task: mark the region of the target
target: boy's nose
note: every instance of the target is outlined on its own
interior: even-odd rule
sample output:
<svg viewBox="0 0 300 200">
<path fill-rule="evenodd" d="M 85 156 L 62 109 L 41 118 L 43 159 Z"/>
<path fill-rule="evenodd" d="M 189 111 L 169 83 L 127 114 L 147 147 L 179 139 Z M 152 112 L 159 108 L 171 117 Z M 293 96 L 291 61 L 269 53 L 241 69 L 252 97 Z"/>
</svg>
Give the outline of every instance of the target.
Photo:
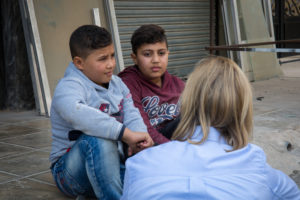
<svg viewBox="0 0 300 200">
<path fill-rule="evenodd" d="M 108 64 L 107 67 L 109 68 L 113 68 L 114 67 L 116 63 L 115 58 L 111 58 L 113 59 L 110 59 Z"/>
<path fill-rule="evenodd" d="M 159 62 L 159 55 L 155 53 L 154 53 L 152 57 L 152 62 Z"/>
</svg>

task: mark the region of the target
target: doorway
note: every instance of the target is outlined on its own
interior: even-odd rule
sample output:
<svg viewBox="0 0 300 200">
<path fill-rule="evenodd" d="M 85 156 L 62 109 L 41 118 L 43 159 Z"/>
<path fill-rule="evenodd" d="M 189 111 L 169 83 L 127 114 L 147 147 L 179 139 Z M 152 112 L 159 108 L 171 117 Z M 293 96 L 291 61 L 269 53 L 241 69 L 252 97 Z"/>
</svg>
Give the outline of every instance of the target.
<svg viewBox="0 0 300 200">
<path fill-rule="evenodd" d="M 284 40 L 299 39 L 300 37 L 300 0 L 272 0 L 272 13 L 273 17 L 274 29 L 276 41 L 280 40 Z M 300 44 L 298 43 L 290 43 L 288 44 L 278 44 L 277 47 L 280 48 L 300 48 Z M 296 53 L 278 53 L 279 58 L 296 55 Z"/>
<path fill-rule="evenodd" d="M 0 14 L 1 12 L 0 21 L 0 110 L 11 110 L 16 111 L 27 110 L 31 110 L 35 108 L 35 103 L 29 67 L 25 41 L 19 4 L 18 0 L 0 0 Z"/>
</svg>

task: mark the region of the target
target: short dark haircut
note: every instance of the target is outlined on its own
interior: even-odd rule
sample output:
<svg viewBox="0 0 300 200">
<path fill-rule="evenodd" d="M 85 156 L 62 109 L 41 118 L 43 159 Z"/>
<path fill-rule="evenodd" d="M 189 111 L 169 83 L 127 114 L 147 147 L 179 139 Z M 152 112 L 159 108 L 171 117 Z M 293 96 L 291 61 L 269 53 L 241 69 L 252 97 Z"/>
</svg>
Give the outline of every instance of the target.
<svg viewBox="0 0 300 200">
<path fill-rule="evenodd" d="M 85 58 L 89 55 L 91 51 L 109 46 L 111 43 L 112 45 L 112 40 L 111 35 L 105 28 L 94 25 L 84 25 L 79 27 L 71 34 L 71 35 L 69 43 L 70 50 L 72 58 L 72 59 L 76 56 L 80 57 Z"/>
<path fill-rule="evenodd" d="M 157 25 L 151 24 L 146 24 L 148 25 L 144 25 L 140 26 L 137 30 L 135 30 L 131 38 L 132 51 L 135 55 L 137 53 L 137 49 L 143 45 L 144 44 L 153 44 L 159 42 L 166 42 L 167 49 L 168 47 L 167 37 L 165 34 L 165 30 L 161 27 Z"/>
</svg>

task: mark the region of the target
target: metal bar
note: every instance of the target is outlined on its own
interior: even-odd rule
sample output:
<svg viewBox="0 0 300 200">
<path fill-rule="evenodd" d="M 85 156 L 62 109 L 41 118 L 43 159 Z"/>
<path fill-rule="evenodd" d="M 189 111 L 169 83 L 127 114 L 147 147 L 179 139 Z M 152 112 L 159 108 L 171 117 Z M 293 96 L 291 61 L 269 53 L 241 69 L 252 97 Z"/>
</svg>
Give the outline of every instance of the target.
<svg viewBox="0 0 300 200">
<path fill-rule="evenodd" d="M 237 2 L 238 1 L 234 0 L 230 3 L 232 3 L 233 12 L 232 14 L 234 21 L 234 26 L 236 38 L 236 42 L 234 42 L 238 44 L 243 42 L 241 37 L 240 24 L 239 18 L 238 16 L 239 12 L 238 14 Z"/>
<path fill-rule="evenodd" d="M 268 23 L 266 24 L 268 24 L 268 28 L 270 31 L 271 36 L 272 40 L 275 40 L 274 29 L 273 25 L 274 23 L 273 24 L 272 10 L 271 1 L 267 0 L 263 0 L 265 11 L 265 17 Z"/>
<path fill-rule="evenodd" d="M 124 68 L 124 63 L 121 46 L 118 28 L 117 22 L 114 5 L 113 0 L 104 0 L 106 11 L 108 18 L 109 25 L 112 36 L 114 41 L 116 56 L 116 60 L 118 68 L 118 72 L 122 71 Z"/>
<path fill-rule="evenodd" d="M 222 0 L 221 3 L 221 7 L 223 18 L 224 29 L 225 37 L 226 44 L 227 44 L 231 45 L 232 43 L 230 35 L 231 33 L 229 22 L 228 9 L 229 8 L 226 0 Z M 232 60 L 233 58 L 233 54 L 230 50 L 228 53 L 227 51 L 227 56 L 231 58 Z"/>
<path fill-rule="evenodd" d="M 256 52 L 273 52 L 290 53 L 300 53 L 300 49 L 294 48 L 256 48 L 238 47 L 222 47 L 218 46 L 220 47 L 208 48 L 210 47 L 205 47 L 206 50 L 213 50 L 230 51 L 239 51 Z"/>
<path fill-rule="evenodd" d="M 240 44 L 227 45 L 213 46 L 212 46 L 208 48 L 223 47 L 240 47 L 257 46 L 268 45 L 272 44 L 276 44 L 293 43 L 298 43 L 296 44 L 300 43 L 300 39 L 293 39 L 291 40 L 281 40 L 277 41 L 263 42 L 254 43 Z"/>
<path fill-rule="evenodd" d="M 278 4 L 279 16 L 278 15 L 279 23 L 279 29 L 280 29 L 279 31 L 280 35 L 279 39 L 282 40 L 280 39 L 285 39 L 284 23 L 285 6 L 285 2 L 281 0 L 278 0 L 276 3 L 277 6 Z"/>
<path fill-rule="evenodd" d="M 210 45 L 212 46 L 214 43 L 214 29 L 213 24 L 214 8 L 214 0 L 210 0 Z M 210 54 L 214 53 L 212 52 L 214 51 L 210 50 Z"/>
<path fill-rule="evenodd" d="M 239 44 L 245 41 L 242 41 L 240 27 L 239 14 L 237 6 L 237 1 L 235 0 L 233 0 L 229 2 L 231 2 L 232 14 L 233 20 L 233 24 L 235 36 L 235 44 Z M 245 66 L 244 62 L 244 58 L 241 52 L 237 52 L 238 64 L 243 68 Z"/>
</svg>

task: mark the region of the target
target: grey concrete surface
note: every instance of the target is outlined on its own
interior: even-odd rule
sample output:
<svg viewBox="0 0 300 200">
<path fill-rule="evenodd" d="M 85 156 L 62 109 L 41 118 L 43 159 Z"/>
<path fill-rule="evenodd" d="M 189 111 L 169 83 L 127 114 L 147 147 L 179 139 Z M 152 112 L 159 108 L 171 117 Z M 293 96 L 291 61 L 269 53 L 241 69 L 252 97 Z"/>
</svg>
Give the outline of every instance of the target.
<svg viewBox="0 0 300 200">
<path fill-rule="evenodd" d="M 280 58 L 283 75 L 279 77 L 252 83 L 254 94 L 253 102 L 254 104 L 254 133 L 253 142 L 263 148 L 267 156 L 267 160 L 272 167 L 279 169 L 294 179 L 296 183 L 300 186 L 300 55 L 281 59 Z"/>
<path fill-rule="evenodd" d="M 48 157 L 51 149 L 51 140 L 50 123 L 49 118 L 37 115 L 34 111 L 18 112 L 0 111 L 0 200 L 13 200 L 18 199 L 27 200 L 35 200 L 37 199 L 50 200 L 70 199 L 62 194 L 56 187 L 50 174 Z M 300 61 L 292 62 L 287 61 L 300 59 L 300 57 L 289 58 L 281 59 L 285 63 L 281 65 L 284 75 L 276 78 L 252 83 L 254 94 L 253 100 L 254 104 L 254 130 L 253 143 L 257 144 L 265 150 L 269 164 L 274 167 L 281 170 L 295 180 L 300 187 Z"/>
</svg>

